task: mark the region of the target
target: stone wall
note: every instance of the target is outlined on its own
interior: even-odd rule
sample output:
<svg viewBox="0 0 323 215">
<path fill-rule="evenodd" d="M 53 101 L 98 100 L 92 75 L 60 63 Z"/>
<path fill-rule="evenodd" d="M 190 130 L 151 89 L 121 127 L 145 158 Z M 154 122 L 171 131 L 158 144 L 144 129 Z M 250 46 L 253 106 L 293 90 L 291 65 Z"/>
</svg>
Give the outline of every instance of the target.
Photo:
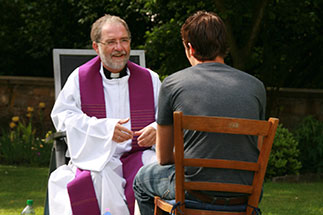
<svg viewBox="0 0 323 215">
<path fill-rule="evenodd" d="M 271 116 L 278 117 L 283 125 L 291 130 L 295 128 L 300 121 L 305 117 L 309 115 L 314 116 L 317 120 L 323 121 L 323 90 L 319 89 L 299 89 L 283 88 L 276 90 L 269 88 L 267 91 L 267 116 Z"/>
<path fill-rule="evenodd" d="M 45 119 L 44 124 L 47 130 L 53 129 L 49 116 L 51 110 L 53 106 L 55 98 L 54 85 L 54 78 L 22 77 L 0 76 L 0 128 L 7 128 L 12 116 L 25 116 L 27 107 L 34 107 L 36 114 L 38 110 L 38 104 L 43 101 L 46 105 L 44 112 Z M 280 122 L 284 124 L 285 127 L 293 129 L 298 122 L 307 115 L 312 115 L 323 122 L 323 90 L 295 89 L 282 89 L 278 90 L 268 89 L 267 116 L 271 116 L 280 118 Z"/>
<path fill-rule="evenodd" d="M 54 87 L 54 82 L 53 78 L 24 77 L 0 76 L 0 129 L 7 129 L 11 120 L 12 116 L 18 116 L 21 118 L 25 118 L 27 111 L 27 107 L 34 107 L 33 118 L 34 122 L 37 123 L 38 115 L 40 112 L 39 106 L 38 106 L 40 102 L 44 102 L 47 106 L 42 110 L 44 118 L 42 125 L 44 130 L 53 130 L 53 126 L 51 121 L 49 117 L 50 112 L 53 106 L 55 98 Z"/>
</svg>

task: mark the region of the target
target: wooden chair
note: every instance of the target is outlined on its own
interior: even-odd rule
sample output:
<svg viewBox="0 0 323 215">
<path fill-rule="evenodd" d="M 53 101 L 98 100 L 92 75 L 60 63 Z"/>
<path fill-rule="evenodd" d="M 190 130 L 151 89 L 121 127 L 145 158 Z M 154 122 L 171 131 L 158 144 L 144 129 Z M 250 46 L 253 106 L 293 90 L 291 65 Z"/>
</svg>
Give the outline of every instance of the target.
<svg viewBox="0 0 323 215">
<path fill-rule="evenodd" d="M 155 215 L 163 214 L 163 211 L 170 213 L 177 202 L 178 207 L 175 208 L 176 214 L 195 215 L 251 215 L 255 207 L 258 208 L 258 204 L 262 189 L 263 182 L 270 153 L 279 119 L 271 118 L 268 121 L 232 118 L 183 115 L 182 112 L 174 112 L 174 131 L 175 157 L 175 173 L 176 177 L 175 190 L 176 192 L 175 201 L 170 201 L 164 200 L 159 197 L 155 197 Z M 184 158 L 183 129 L 211 132 L 235 134 L 253 135 L 258 136 L 258 147 L 260 151 L 257 163 L 249 162 L 228 160 L 212 159 L 204 159 Z M 225 183 L 205 182 L 198 181 L 194 182 L 188 182 L 184 180 L 184 166 L 220 168 L 252 171 L 254 174 L 252 185 L 245 185 Z M 228 206 L 209 204 L 185 200 L 184 190 L 189 190 L 193 191 L 200 190 L 225 192 L 240 193 L 248 194 L 247 203 L 242 205 Z M 192 208 L 192 202 L 194 207 L 198 206 L 198 209 Z M 222 211 L 224 207 L 227 211 Z"/>
</svg>

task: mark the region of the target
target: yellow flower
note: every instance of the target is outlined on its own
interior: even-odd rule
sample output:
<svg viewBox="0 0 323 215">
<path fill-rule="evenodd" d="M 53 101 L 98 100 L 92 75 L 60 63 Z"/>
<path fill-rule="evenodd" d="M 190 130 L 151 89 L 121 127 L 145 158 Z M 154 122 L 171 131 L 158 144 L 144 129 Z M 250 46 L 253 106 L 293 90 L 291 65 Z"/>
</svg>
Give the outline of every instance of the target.
<svg viewBox="0 0 323 215">
<path fill-rule="evenodd" d="M 48 138 L 52 133 L 52 131 L 48 131 L 45 136 L 45 138 Z"/>
<path fill-rule="evenodd" d="M 31 147 L 31 150 L 36 150 L 36 148 L 35 147 Z"/>
<path fill-rule="evenodd" d="M 13 123 L 14 122 L 18 122 L 19 120 L 19 116 L 15 116 L 13 117 L 12 118 Z"/>
<path fill-rule="evenodd" d="M 12 121 L 9 125 L 9 126 L 12 130 L 15 126 L 16 128 L 16 124 L 13 122 Z"/>
<path fill-rule="evenodd" d="M 43 144 L 38 145 L 41 147 L 39 148 L 43 148 L 44 147 Z"/>
<path fill-rule="evenodd" d="M 39 104 L 39 108 L 42 109 L 43 109 L 47 106 L 46 105 L 44 102 L 40 102 Z"/>
<path fill-rule="evenodd" d="M 30 112 L 25 115 L 29 118 L 33 117 L 32 116 L 32 114 Z"/>
<path fill-rule="evenodd" d="M 33 112 L 34 110 L 34 108 L 29 106 L 27 108 L 27 112 Z"/>
</svg>

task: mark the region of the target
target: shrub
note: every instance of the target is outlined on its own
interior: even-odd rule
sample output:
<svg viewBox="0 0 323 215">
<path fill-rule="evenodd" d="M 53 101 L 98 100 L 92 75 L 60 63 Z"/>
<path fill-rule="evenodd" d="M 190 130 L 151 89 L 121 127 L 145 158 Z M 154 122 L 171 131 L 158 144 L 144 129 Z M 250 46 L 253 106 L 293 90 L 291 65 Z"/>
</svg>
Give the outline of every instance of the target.
<svg viewBox="0 0 323 215">
<path fill-rule="evenodd" d="M 302 173 L 323 173 L 323 122 L 316 119 L 312 116 L 307 116 L 309 117 L 304 118 L 302 122 L 297 126 L 294 132 L 295 136 L 299 143 L 300 155 L 300 159 L 303 166 L 301 170 Z"/>
<path fill-rule="evenodd" d="M 287 129 L 282 126 L 282 124 L 279 124 L 276 133 L 272 149 L 269 160 L 266 174 L 266 178 L 269 179 L 276 176 L 280 176 L 292 174 L 298 174 L 301 167 L 301 163 L 298 159 L 299 154 L 298 143 L 291 132 Z"/>
<path fill-rule="evenodd" d="M 0 162 L 5 164 L 22 165 L 48 166 L 50 158 L 51 148 L 51 144 L 45 142 L 44 138 L 45 136 L 44 131 L 41 129 L 35 130 L 35 123 L 33 123 L 33 116 L 34 108 L 28 106 L 26 117 L 14 116 L 9 124 L 9 130 L 2 129 L 2 134 L 0 138 Z M 42 116 L 42 111 L 44 107 L 44 103 L 40 103 L 38 115 L 41 123 L 43 119 Z M 49 135 L 50 133 L 46 134 Z"/>
</svg>

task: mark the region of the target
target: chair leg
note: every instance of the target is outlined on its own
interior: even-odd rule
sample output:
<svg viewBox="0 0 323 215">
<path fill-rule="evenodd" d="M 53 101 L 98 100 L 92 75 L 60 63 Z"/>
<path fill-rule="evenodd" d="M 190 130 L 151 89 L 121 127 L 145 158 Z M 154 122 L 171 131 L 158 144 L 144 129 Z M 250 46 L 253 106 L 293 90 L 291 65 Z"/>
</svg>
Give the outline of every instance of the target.
<svg viewBox="0 0 323 215">
<path fill-rule="evenodd" d="M 154 202 L 154 215 L 160 215 L 160 210 L 157 205 L 157 199 L 156 198 L 158 197 L 155 197 Z"/>
<path fill-rule="evenodd" d="M 49 215 L 49 205 L 48 200 L 49 202 L 48 197 L 48 191 L 47 189 L 45 202 L 44 211 L 44 215 Z"/>
<path fill-rule="evenodd" d="M 154 215 L 163 215 L 164 214 L 162 210 L 159 208 L 157 202 L 159 198 L 160 200 L 160 197 L 155 197 L 154 200 L 155 205 L 154 203 L 155 207 L 154 205 Z"/>
</svg>

